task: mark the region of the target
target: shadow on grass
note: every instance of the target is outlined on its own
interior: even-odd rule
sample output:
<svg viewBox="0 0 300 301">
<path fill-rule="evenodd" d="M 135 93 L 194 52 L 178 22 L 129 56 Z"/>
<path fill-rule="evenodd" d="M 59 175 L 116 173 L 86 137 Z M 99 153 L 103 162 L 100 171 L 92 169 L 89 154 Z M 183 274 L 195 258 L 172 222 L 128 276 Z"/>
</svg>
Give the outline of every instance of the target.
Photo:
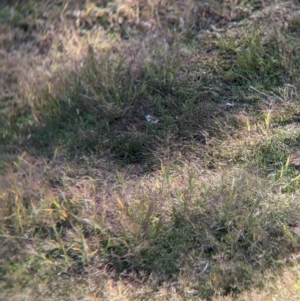
<svg viewBox="0 0 300 301">
<path fill-rule="evenodd" d="M 29 151 L 38 154 L 53 155 L 58 147 L 68 157 L 77 157 L 81 154 L 92 153 L 101 156 L 106 155 L 120 165 L 153 163 L 153 154 L 159 142 L 165 141 L 170 135 L 176 140 L 181 138 L 188 139 L 205 140 L 201 132 L 221 110 L 218 103 L 212 100 L 207 92 L 200 96 L 196 88 L 204 84 L 208 80 L 204 78 L 196 84 L 188 79 L 183 79 L 180 73 L 181 61 L 176 57 L 176 53 L 157 50 L 150 59 L 139 58 L 135 61 L 130 57 L 117 57 L 112 53 L 96 58 L 92 48 L 90 47 L 88 57 L 80 68 L 71 71 L 68 75 L 64 74 L 62 82 L 54 82 L 50 79 L 44 88 L 37 87 L 33 99 L 38 99 L 31 110 L 38 113 L 38 121 L 35 125 L 25 129 L 27 140 L 23 139 L 24 145 Z M 148 123 L 145 118 L 146 114 L 155 115 L 160 121 L 156 124 Z"/>
<path fill-rule="evenodd" d="M 237 95 L 246 103 L 258 98 L 248 99 L 244 92 L 249 90 L 249 85 L 257 84 L 266 87 L 284 83 L 284 73 L 289 73 L 288 66 L 281 72 L 283 65 L 276 56 L 276 64 L 272 65 L 271 56 L 260 57 L 265 48 L 254 38 L 249 38 L 247 46 L 239 55 L 232 55 L 238 62 L 226 71 L 226 77 L 222 79 L 224 73 L 216 75 L 221 69 L 215 69 L 213 73 L 201 70 L 201 66 L 187 66 L 196 69 L 196 75 L 193 79 L 182 70 L 183 63 L 178 52 L 155 50 L 150 58 L 139 54 L 121 58 L 113 53 L 98 55 L 90 47 L 87 59 L 73 70 L 62 70 L 61 82 L 50 77 L 43 87 L 34 87 L 32 94 L 34 100 L 30 110 L 38 121 L 20 132 L 24 139 L 20 148 L 41 157 L 53 157 L 58 150 L 67 161 L 89 154 L 112 161 L 117 171 L 131 164 L 145 165 L 144 174 L 154 165 L 158 164 L 155 154 L 159 146 L 164 147 L 169 137 L 188 144 L 196 140 L 204 141 L 202 131 L 210 131 L 212 135 L 227 135 L 240 125 L 230 110 L 240 110 L 226 106 L 226 101 L 236 99 Z M 87 226 L 78 216 L 85 204 L 75 206 L 72 197 L 64 196 L 56 199 L 46 208 L 51 214 L 51 227 L 41 220 L 33 228 L 33 236 L 47 238 L 62 244 L 44 252 L 45 259 L 59 260 L 63 257 L 72 273 L 98 261 L 115 271 L 114 277 L 123 277 L 125 271 L 146 278 L 153 274 L 158 275 L 163 281 L 179 275 L 184 267 L 199 281 L 195 285 L 201 296 L 208 299 L 214 294 L 236 294 L 252 285 L 259 285 L 255 277 L 266 269 L 278 266 L 277 262 L 299 246 L 299 242 L 293 235 L 287 225 L 298 218 L 296 213 L 278 207 L 276 202 L 269 203 L 267 183 L 255 181 L 251 175 L 238 174 L 223 180 L 210 190 L 203 186 L 194 191 L 191 184 L 175 197 L 168 195 L 173 203 L 168 218 L 164 217 L 159 206 L 159 198 L 145 197 L 126 206 L 120 201 L 120 205 L 125 221 L 124 226 L 110 231 L 91 224 Z M 65 247 L 63 241 L 74 228 L 81 231 L 82 246 L 93 235 L 97 240 L 96 254 L 90 255 L 88 248 L 73 246 Z M 152 114 L 160 119 L 160 123 L 152 124 L 146 122 L 144 114 Z M 15 200 L 25 217 L 30 208 L 30 198 L 22 206 Z M 215 127 L 214 117 L 226 121 L 226 130 Z M 106 212 L 100 217 L 116 220 L 117 216 L 108 217 Z M 266 164 L 271 164 L 279 158 L 273 156 Z M 254 113 L 261 109 L 255 106 Z M 15 229 L 12 234 L 19 234 Z"/>
</svg>

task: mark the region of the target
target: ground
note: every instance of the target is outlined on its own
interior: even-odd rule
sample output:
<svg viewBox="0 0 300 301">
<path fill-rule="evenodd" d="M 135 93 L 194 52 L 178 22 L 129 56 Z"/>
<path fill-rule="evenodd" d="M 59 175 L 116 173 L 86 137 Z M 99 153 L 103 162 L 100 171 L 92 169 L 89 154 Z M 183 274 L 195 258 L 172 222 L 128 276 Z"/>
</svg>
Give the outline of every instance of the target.
<svg viewBox="0 0 300 301">
<path fill-rule="evenodd" d="M 0 300 L 292 300 L 299 300 L 300 292 L 300 207 L 299 203 L 300 87 L 300 6 L 299 1 L 197 1 L 153 0 L 63 1 L 1 1 L 0 9 Z M 146 113 L 159 119 L 158 123 L 147 123 Z"/>
</svg>

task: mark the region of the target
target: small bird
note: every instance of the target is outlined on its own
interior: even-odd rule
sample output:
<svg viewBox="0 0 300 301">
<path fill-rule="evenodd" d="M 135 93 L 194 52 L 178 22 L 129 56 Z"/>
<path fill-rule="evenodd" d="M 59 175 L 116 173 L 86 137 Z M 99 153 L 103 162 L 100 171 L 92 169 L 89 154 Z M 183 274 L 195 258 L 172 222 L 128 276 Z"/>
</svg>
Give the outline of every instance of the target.
<svg viewBox="0 0 300 301">
<path fill-rule="evenodd" d="M 144 116 L 146 117 L 145 118 L 148 123 L 158 123 L 159 121 L 160 120 L 154 117 L 149 114 L 148 114 Z"/>
</svg>

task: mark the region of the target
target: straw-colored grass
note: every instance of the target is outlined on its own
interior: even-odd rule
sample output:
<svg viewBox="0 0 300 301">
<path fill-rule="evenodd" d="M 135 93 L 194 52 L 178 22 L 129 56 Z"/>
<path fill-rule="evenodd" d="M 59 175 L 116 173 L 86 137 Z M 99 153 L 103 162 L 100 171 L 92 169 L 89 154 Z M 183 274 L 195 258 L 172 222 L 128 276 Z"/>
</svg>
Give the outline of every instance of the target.
<svg viewBox="0 0 300 301">
<path fill-rule="evenodd" d="M 299 41 L 300 7 L 298 1 L 172 1 L 64 1 L 14 1 L 0 5 L 0 99 L 0 299 L 9 300 L 294 300 L 299 298 L 299 254 L 300 241 L 299 174 Z M 144 117 L 148 113 L 159 119 L 159 123 L 148 123 Z"/>
</svg>

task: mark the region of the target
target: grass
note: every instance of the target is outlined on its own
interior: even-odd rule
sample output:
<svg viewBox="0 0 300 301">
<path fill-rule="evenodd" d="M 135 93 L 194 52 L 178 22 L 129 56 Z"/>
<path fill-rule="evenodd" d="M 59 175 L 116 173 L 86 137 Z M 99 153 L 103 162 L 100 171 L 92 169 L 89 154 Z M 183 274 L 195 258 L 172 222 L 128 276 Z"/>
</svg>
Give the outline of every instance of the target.
<svg viewBox="0 0 300 301">
<path fill-rule="evenodd" d="M 299 295 L 299 169 L 297 148 L 299 144 L 299 65 L 298 42 L 299 4 L 294 1 L 263 2 L 251 1 L 211 1 L 205 4 L 195 1 L 181 3 L 172 0 L 156 2 L 109 1 L 102 6 L 95 2 L 63 1 L 43 4 L 33 1 L 0 5 L 2 51 L 0 55 L 1 76 L 0 87 L 1 106 L 0 125 L 0 238 L 2 247 L 0 253 L 0 298 L 14 300 L 234 300 L 296 300 Z M 145 114 L 155 115 L 161 121 L 156 124 L 146 123 Z"/>
</svg>

